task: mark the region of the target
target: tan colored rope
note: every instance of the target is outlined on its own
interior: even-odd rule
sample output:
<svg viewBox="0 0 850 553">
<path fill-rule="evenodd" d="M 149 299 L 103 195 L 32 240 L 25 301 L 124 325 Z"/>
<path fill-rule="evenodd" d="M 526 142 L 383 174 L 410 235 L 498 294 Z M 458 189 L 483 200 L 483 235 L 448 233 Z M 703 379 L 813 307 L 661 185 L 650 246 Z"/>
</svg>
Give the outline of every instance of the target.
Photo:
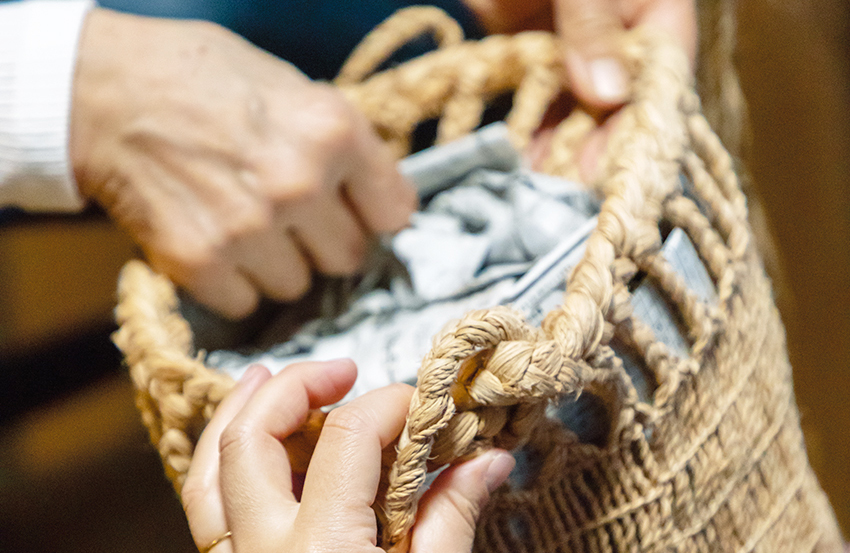
<svg viewBox="0 0 850 553">
<path fill-rule="evenodd" d="M 684 55 L 661 39 L 636 30 L 625 52 L 633 77 L 633 95 L 609 141 L 601 180 L 592 186 L 603 199 L 597 225 L 587 242 L 584 256 L 568 277 L 564 302 L 535 329 L 507 306 L 472 312 L 440 332 L 420 369 L 419 380 L 380 507 L 384 547 L 397 552 L 406 551 L 427 472 L 492 447 L 526 447 L 540 454 L 542 466 L 528 489 L 498 491 L 482 515 L 475 547 L 481 551 L 776 551 L 837 551 L 838 535 L 828 507 L 807 464 L 802 446 L 778 318 L 750 240 L 746 204 L 730 157 L 701 114 Z M 515 90 L 508 124 L 516 145 L 527 146 L 563 81 L 555 38 L 545 32 L 491 37 L 478 42 L 459 42 L 456 27 L 433 9 L 409 9 L 380 27 L 355 53 L 336 84 L 373 122 L 379 133 L 402 155 L 417 124 L 428 119 L 439 118 L 438 140 L 447 141 L 475 129 L 490 98 Z M 192 352 L 190 329 L 176 311 L 174 288 L 140 263 L 131 263 L 122 274 L 116 341 L 124 352 L 139 391 L 139 406 L 171 479 L 179 490 L 199 432 L 233 382 L 209 369 Z M 642 272 L 677 314 L 689 340 L 690 353 L 677 358 L 632 311 L 628 285 Z M 697 299 L 660 253 L 662 222 L 686 230 L 718 288 L 718 306 L 709 306 Z M 576 436 L 545 416 L 548 403 L 581 393 L 601 398 L 611 422 L 605 447 L 579 443 Z M 574 152 L 593 124 L 587 115 L 577 111 L 554 132 L 552 153 L 543 166 L 557 175 L 575 172 Z M 372 73 L 404 40 L 426 31 L 434 32 L 442 48 L 390 70 Z M 641 400 L 612 343 L 616 340 L 631 350 L 656 381 L 651 401 Z M 320 421 L 289 448 L 302 451 L 305 463 Z M 684 195 L 680 175 L 689 177 L 691 198 Z"/>
<path fill-rule="evenodd" d="M 418 36 L 431 32 L 436 40 L 439 48 L 446 48 L 458 45 L 463 41 L 463 32 L 459 24 L 443 11 L 434 7 L 422 6 L 416 9 L 400 11 L 392 18 L 372 30 L 350 55 L 334 82 L 338 86 L 352 85 L 360 82 L 384 62 L 399 48 Z"/>
<path fill-rule="evenodd" d="M 130 262 L 123 268 L 119 284 L 119 303 L 115 314 L 121 328 L 112 337 L 124 354 L 137 390 L 137 403 L 153 442 L 158 448 L 168 475 L 178 492 L 181 488 L 199 435 L 215 408 L 234 385 L 229 377 L 207 369 L 201 361 L 192 357 L 192 335 L 187 323 L 176 311 L 177 301 L 173 286 L 165 277 L 154 275 L 142 262 Z"/>
<path fill-rule="evenodd" d="M 663 200 L 678 190 L 679 160 L 683 157 L 687 134 L 684 118 L 679 109 L 682 96 L 690 90 L 687 63 L 680 51 L 645 42 L 629 53 L 636 66 L 633 101 L 622 113 L 618 132 L 611 139 L 608 175 L 602 187 L 607 197 L 601 208 L 598 226 L 588 241 L 586 253 L 569 278 L 563 306 L 547 315 L 539 334 L 527 328 L 519 317 L 502 315 L 503 309 L 471 314 L 436 339 L 434 347 L 422 364 L 417 391 L 399 447 L 398 458 L 391 472 L 386 501 L 387 522 L 384 538 L 398 550 L 407 549 L 406 537 L 415 520 L 417 502 L 435 439 L 448 441 L 459 459 L 475 452 L 477 448 L 500 444 L 499 435 L 477 437 L 471 428 L 492 428 L 488 421 L 467 422 L 459 432 L 451 423 L 457 408 L 446 391 L 457 377 L 462 361 L 480 349 L 495 348 L 491 358 L 479 372 L 473 386 L 487 402 L 474 402 L 464 409 L 469 414 L 478 405 L 511 405 L 530 402 L 544 404 L 546 400 L 579 390 L 598 377 L 612 378 L 609 373 L 591 371 L 588 365 L 606 342 L 606 325 L 613 303 L 615 284 L 611 269 L 617 256 L 626 256 L 656 268 L 660 241 L 657 225 Z M 702 316 L 699 337 L 703 349 L 713 331 L 713 321 Z M 688 297 L 688 312 L 699 319 L 693 298 Z M 669 276 L 670 270 L 655 268 L 659 276 Z M 676 292 L 682 293 L 683 286 L 676 282 Z M 440 452 L 449 449 L 441 443 Z M 497 363 L 503 357 L 509 361 Z"/>
<path fill-rule="evenodd" d="M 377 74 L 358 84 L 341 84 L 340 88 L 371 120 L 379 133 L 402 155 L 407 154 L 407 142 L 417 123 L 439 117 L 438 144 L 466 135 L 479 124 L 486 102 L 502 92 L 515 91 L 513 108 L 506 121 L 519 148 L 523 148 L 529 143 L 533 131 L 538 128 L 548 105 L 559 91 L 562 81 L 561 66 L 555 43 L 550 34 L 530 32 L 514 36 L 492 36 L 477 42 L 466 42 L 452 48 L 446 48 L 408 62 L 400 66 Z"/>
</svg>

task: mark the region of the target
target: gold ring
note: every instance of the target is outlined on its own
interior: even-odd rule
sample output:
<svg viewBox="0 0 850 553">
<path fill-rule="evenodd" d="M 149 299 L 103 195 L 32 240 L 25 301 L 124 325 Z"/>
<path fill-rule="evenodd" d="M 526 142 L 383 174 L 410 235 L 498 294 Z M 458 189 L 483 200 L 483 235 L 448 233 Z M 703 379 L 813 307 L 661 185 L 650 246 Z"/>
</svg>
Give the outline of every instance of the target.
<svg viewBox="0 0 850 553">
<path fill-rule="evenodd" d="M 219 537 L 213 540 L 209 545 L 204 548 L 200 550 L 200 553 L 208 553 L 217 545 L 226 540 L 231 538 L 232 534 L 231 530 L 226 532 L 226 533 Z"/>
</svg>

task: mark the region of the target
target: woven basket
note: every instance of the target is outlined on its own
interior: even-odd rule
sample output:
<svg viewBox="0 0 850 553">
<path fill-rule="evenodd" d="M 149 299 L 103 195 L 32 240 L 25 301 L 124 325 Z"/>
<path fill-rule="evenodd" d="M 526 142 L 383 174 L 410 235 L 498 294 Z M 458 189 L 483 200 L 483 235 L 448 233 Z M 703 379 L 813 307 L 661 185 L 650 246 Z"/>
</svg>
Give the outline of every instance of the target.
<svg viewBox="0 0 850 553">
<path fill-rule="evenodd" d="M 522 448 L 540 461 L 524 486 L 503 486 L 491 499 L 478 525 L 476 551 L 644 551 L 842 551 L 835 517 L 808 464 L 794 400 L 783 330 L 747 224 L 747 208 L 730 157 L 702 114 L 682 52 L 636 30 L 626 56 L 634 78 L 633 97 L 610 140 L 602 177 L 593 189 L 604 201 L 584 255 L 569 277 L 564 302 L 535 329 L 507 306 L 473 312 L 445 328 L 422 363 L 417 387 L 381 506 L 384 548 L 404 552 L 427 471 L 493 447 Z M 514 90 L 513 109 L 506 120 L 518 148 L 526 146 L 563 80 L 556 41 L 547 33 L 526 33 L 463 43 L 459 27 L 437 10 L 419 8 L 403 12 L 374 31 L 355 52 L 336 83 L 369 117 L 380 135 L 402 155 L 418 122 L 439 117 L 438 141 L 445 142 L 474 130 L 489 99 Z M 130 262 L 121 275 L 116 342 L 123 351 L 138 390 L 138 404 L 170 478 L 180 490 L 200 431 L 234 383 L 206 366 L 194 350 L 190 328 L 178 311 L 174 286 L 139 262 Z M 690 343 L 687 357 L 677 357 L 631 312 L 629 285 L 645 274 L 676 313 Z M 662 229 L 681 227 L 692 240 L 716 287 L 718 302 L 709 306 L 695 296 L 660 253 Z M 603 444 L 587 444 L 546 414 L 547 403 L 581 392 L 598 397 L 604 405 L 610 429 Z M 557 128 L 545 171 L 565 177 L 574 173 L 574 147 L 591 127 L 590 117 L 577 111 Z M 434 33 L 441 48 L 393 69 L 371 75 L 372 70 L 397 46 L 428 29 Z M 650 398 L 641 399 L 611 343 L 627 348 L 656 383 Z M 692 183 L 688 194 L 683 193 L 680 174 Z"/>
</svg>

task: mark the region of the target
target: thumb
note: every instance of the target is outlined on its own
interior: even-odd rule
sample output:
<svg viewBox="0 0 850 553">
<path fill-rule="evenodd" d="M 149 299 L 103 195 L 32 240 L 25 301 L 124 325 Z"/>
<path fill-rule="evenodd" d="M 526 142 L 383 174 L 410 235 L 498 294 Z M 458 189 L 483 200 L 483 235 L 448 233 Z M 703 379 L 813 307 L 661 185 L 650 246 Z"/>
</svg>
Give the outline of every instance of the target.
<svg viewBox="0 0 850 553">
<path fill-rule="evenodd" d="M 505 481 L 515 464 L 514 458 L 504 450 L 491 450 L 470 461 L 446 469 L 434 482 L 421 500 L 416 524 L 411 539 L 411 552 L 469 553 L 472 548 L 477 520 L 491 493 Z"/>
<path fill-rule="evenodd" d="M 591 108 L 606 109 L 614 108 L 629 100 L 629 78 L 620 58 L 620 47 L 625 28 L 619 15 L 615 0 L 557 0 L 555 4 L 555 19 L 556 29 L 563 42 L 566 68 L 571 87 L 578 99 Z"/>
</svg>

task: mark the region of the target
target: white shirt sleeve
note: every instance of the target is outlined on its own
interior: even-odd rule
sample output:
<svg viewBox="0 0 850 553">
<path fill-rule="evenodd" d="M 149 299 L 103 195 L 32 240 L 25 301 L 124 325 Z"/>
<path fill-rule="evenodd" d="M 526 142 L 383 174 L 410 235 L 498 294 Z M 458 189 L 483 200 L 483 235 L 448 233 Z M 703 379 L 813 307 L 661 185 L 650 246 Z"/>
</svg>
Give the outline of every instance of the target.
<svg viewBox="0 0 850 553">
<path fill-rule="evenodd" d="M 69 129 L 72 88 L 78 39 L 86 13 L 95 3 L 91 0 L 27 0 L 0 3 L 0 206 L 17 206 L 30 211 L 80 211 L 86 204 L 77 191 L 69 158 Z"/>
</svg>

